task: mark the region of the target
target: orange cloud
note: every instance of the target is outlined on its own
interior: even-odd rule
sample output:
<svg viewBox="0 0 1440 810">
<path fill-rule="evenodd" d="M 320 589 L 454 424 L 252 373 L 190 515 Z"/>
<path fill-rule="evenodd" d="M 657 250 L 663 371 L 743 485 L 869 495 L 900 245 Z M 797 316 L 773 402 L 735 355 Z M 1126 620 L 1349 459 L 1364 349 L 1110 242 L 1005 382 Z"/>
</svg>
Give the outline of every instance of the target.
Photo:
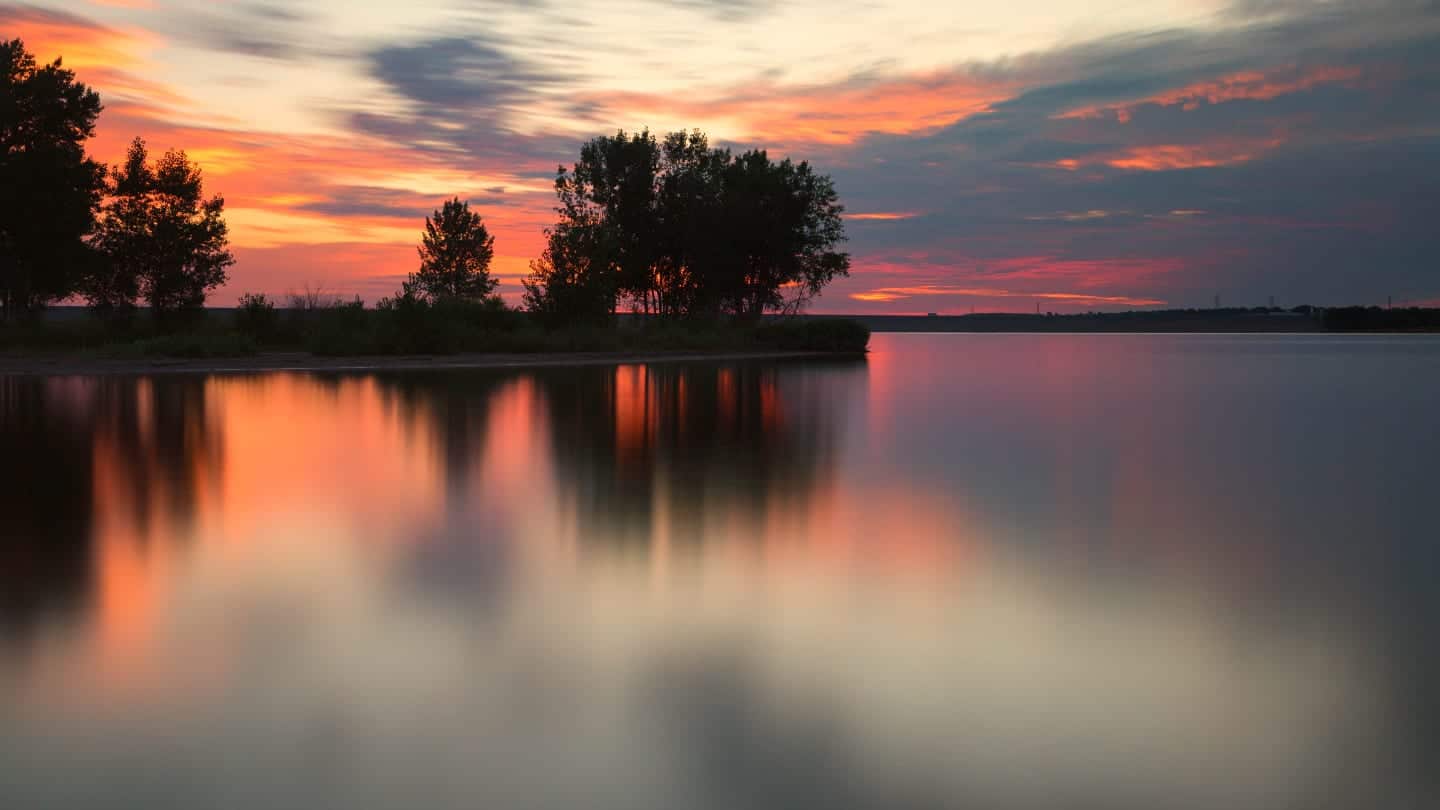
<svg viewBox="0 0 1440 810">
<path fill-rule="evenodd" d="M 857 221 L 894 221 L 910 219 L 921 215 L 913 212 L 869 212 L 867 213 L 848 213 L 844 215 L 846 219 Z"/>
<path fill-rule="evenodd" d="M 1364 73 L 1356 66 L 1328 66 L 1303 70 L 1294 66 L 1268 72 L 1252 71 L 1239 72 L 1218 78 L 1195 83 L 1128 103 L 1091 106 L 1068 111 L 1057 116 L 1061 118 L 1088 118 L 1112 116 L 1123 123 L 1129 122 L 1137 108 L 1146 105 L 1179 106 L 1188 111 L 1198 109 L 1201 104 L 1217 104 L 1238 100 L 1267 100 L 1328 84 L 1354 84 Z"/>
<path fill-rule="evenodd" d="M 164 84 L 143 78 L 138 74 L 150 68 L 149 55 L 164 43 L 158 35 L 141 29 L 106 27 L 69 14 L 22 6 L 0 7 L 0 29 L 23 40 L 27 49 L 44 63 L 61 57 L 65 67 L 79 73 L 79 79 L 100 92 L 108 107 L 117 99 L 143 100 L 147 103 L 186 107 L 191 102 Z"/>
<path fill-rule="evenodd" d="M 891 302 L 913 297 L 944 296 L 961 296 L 981 298 L 1013 298 L 1036 299 L 1081 305 L 1088 304 L 1137 306 L 1154 306 L 1166 304 L 1165 300 L 1125 296 L 1098 295 L 1064 292 L 1030 292 L 991 288 L 971 287 L 955 287 L 944 285 L 920 285 L 901 287 L 884 287 L 849 295 L 850 299 L 866 302 Z"/>
<path fill-rule="evenodd" d="M 782 143 L 848 144 L 867 134 L 919 134 L 933 131 L 990 109 L 992 105 L 1013 95 L 1015 85 L 983 81 L 962 72 L 949 71 L 922 75 L 819 86 L 785 87 L 768 90 L 749 85 L 739 91 L 727 90 L 706 97 L 703 93 L 684 98 L 641 93 L 619 93 L 600 100 L 607 119 L 689 122 L 717 134 Z"/>
<path fill-rule="evenodd" d="M 1194 168 L 1229 166 L 1247 162 L 1284 143 L 1284 138 L 1271 138 L 1266 140 L 1234 141 L 1225 141 L 1209 144 L 1167 144 L 1140 146 L 1129 149 L 1118 155 L 1107 158 L 1103 161 L 1112 168 L 1148 171 L 1161 171 Z"/>
<path fill-rule="evenodd" d="M 65 65 L 72 69 L 107 69 L 140 63 L 143 54 L 158 44 L 158 37 L 148 32 L 131 29 L 123 31 L 102 26 L 68 14 L 24 6 L 0 7 L 0 25 L 6 29 L 8 35 L 24 40 L 27 50 L 36 55 L 37 60 L 47 62 L 62 55 Z"/>
<path fill-rule="evenodd" d="M 1141 171 L 1166 171 L 1197 168 L 1208 168 L 1238 165 L 1258 158 L 1284 144 L 1286 140 L 1285 136 L 1277 135 L 1267 138 L 1245 138 L 1223 139 L 1207 143 L 1179 144 L 1146 144 L 1129 147 L 1120 151 L 1095 154 L 1078 159 L 1074 158 L 1055 161 L 1050 166 L 1068 171 L 1076 171 L 1085 166 L 1106 166 L 1117 169 Z"/>
</svg>

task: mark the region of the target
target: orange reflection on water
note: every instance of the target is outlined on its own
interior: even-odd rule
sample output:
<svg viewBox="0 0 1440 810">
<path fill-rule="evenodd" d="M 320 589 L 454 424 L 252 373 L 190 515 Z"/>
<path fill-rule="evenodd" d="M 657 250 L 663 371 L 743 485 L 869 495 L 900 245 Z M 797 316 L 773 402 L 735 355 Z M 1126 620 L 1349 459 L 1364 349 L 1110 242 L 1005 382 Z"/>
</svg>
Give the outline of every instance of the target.
<svg viewBox="0 0 1440 810">
<path fill-rule="evenodd" d="M 973 553 L 967 519 L 952 497 L 837 479 L 833 469 L 841 413 L 855 377 L 850 373 L 785 375 L 772 366 L 630 366 L 535 375 L 341 376 L 289 374 L 115 380 L 65 389 L 66 407 L 90 434 L 92 597 L 83 633 L 70 637 L 75 673 L 102 672 L 111 695 L 134 695 L 176 684 L 157 681 L 157 646 L 187 611 L 219 609 L 264 581 L 291 582 L 296 564 L 317 565 L 304 587 L 318 595 L 343 587 L 358 567 L 384 571 L 417 554 L 470 555 L 489 545 L 504 549 L 503 558 L 541 578 L 586 572 L 601 559 L 642 561 L 652 577 L 668 578 L 673 569 L 729 560 L 756 580 L 887 572 L 908 577 L 952 576 Z M 223 657 L 211 656 L 186 670 L 206 681 L 225 678 Z"/>
<path fill-rule="evenodd" d="M 652 443 L 657 404 L 653 397 L 646 366 L 640 365 L 624 365 L 616 368 L 614 376 L 614 397 L 616 441 L 620 451 L 627 456 L 634 456 Z"/>
</svg>

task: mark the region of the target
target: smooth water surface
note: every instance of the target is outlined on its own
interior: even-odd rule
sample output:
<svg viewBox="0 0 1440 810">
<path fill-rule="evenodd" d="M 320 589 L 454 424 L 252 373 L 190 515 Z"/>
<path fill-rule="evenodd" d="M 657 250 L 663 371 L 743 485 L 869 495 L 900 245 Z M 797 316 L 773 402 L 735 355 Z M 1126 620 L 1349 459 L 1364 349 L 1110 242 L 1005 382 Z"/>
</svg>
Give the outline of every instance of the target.
<svg viewBox="0 0 1440 810">
<path fill-rule="evenodd" d="M 1440 695 L 1437 517 L 1440 498 L 1440 340 L 1428 337 L 876 335 L 868 360 L 842 363 L 761 362 L 432 373 L 0 378 L 0 808 L 94 808 L 1353 808 L 1439 807 Z"/>
</svg>

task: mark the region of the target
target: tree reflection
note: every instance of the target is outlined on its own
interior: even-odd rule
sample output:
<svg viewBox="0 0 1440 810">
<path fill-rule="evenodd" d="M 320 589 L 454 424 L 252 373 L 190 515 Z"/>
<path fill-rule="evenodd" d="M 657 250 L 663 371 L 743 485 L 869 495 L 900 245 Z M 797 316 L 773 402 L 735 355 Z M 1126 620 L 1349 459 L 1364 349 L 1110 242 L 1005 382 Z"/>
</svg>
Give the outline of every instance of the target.
<svg viewBox="0 0 1440 810">
<path fill-rule="evenodd" d="M 378 375 L 376 381 L 384 392 L 391 396 L 408 422 L 428 425 L 441 452 L 448 493 L 463 493 L 471 479 L 473 468 L 482 455 L 490 428 L 489 415 L 497 392 L 512 376 L 483 370 L 474 372 L 403 372 Z"/>
<path fill-rule="evenodd" d="M 538 375 L 537 383 L 545 395 L 562 500 L 572 501 L 582 541 L 648 545 L 660 529 L 676 542 L 699 542 L 707 520 L 737 521 L 740 530 L 755 530 L 775 505 L 802 511 L 818 482 L 828 475 L 847 398 L 832 383 L 842 383 L 855 364 L 800 368 L 770 363 L 744 363 L 729 365 L 661 365 L 575 369 Z"/>
<path fill-rule="evenodd" d="M 6 460 L 0 466 L 0 630 L 7 640 L 26 633 L 41 615 L 71 612 L 81 604 L 91 575 L 90 550 L 93 496 L 91 431 L 84 414 L 63 404 L 82 389 L 76 379 L 0 378 L 0 458 Z"/>
<path fill-rule="evenodd" d="M 0 476 L 0 625 L 9 637 L 25 637 L 40 621 L 82 608 L 92 587 L 95 544 L 105 526 L 126 526 L 128 530 L 106 540 L 146 541 L 153 536 L 178 537 L 194 516 L 201 486 L 216 476 L 221 460 L 221 440 L 206 405 L 206 378 L 177 376 L 172 378 L 0 378 L 0 453 L 7 461 Z"/>
</svg>

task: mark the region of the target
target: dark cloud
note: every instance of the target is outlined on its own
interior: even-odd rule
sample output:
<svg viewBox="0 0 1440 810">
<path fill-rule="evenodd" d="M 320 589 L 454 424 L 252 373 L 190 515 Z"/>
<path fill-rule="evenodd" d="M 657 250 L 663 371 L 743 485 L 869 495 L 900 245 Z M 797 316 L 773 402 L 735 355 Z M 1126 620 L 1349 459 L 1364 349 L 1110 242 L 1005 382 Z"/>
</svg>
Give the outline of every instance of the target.
<svg viewBox="0 0 1440 810">
<path fill-rule="evenodd" d="M 37 23 L 61 26 L 68 28 L 95 31 L 109 30 L 90 19 L 68 12 L 20 3 L 0 3 L 0 24 L 11 25 L 33 24 Z"/>
<path fill-rule="evenodd" d="M 290 5 L 267 2 L 244 2 L 233 4 L 217 5 L 210 9 L 173 15 L 166 30 L 177 39 L 205 49 L 273 60 L 291 61 L 319 55 L 315 36 L 306 27 L 314 18 Z"/>
<path fill-rule="evenodd" d="M 1158 276 L 1116 274 L 1107 292 L 1156 295 L 1180 304 L 1200 305 L 1220 290 L 1227 301 L 1263 302 L 1269 295 L 1325 303 L 1435 297 L 1440 290 L 1440 68 L 1440 19 L 1433 3 L 1398 2 L 1316 7 L 1280 5 L 1248 12 L 1255 22 L 1209 34 L 1166 32 L 1105 39 L 973 71 L 1021 83 L 1029 89 L 986 112 L 926 136 L 872 136 L 836 157 L 836 181 L 851 210 L 916 210 L 926 215 L 901 222 L 849 226 L 860 270 L 850 284 L 864 289 L 864 260 L 936 273 L 949 261 L 960 278 L 982 278 L 985 265 L 1015 256 L 1047 256 L 1055 262 L 1147 262 L 1181 269 Z M 1252 75 L 1249 92 L 1198 96 L 1173 103 L 1135 103 L 1158 94 L 1240 73 Z M 1124 105 L 1124 110 L 1071 119 L 1064 114 L 1095 105 Z M 1322 68 L 1341 78 L 1308 83 L 1303 79 Z M 1107 284 L 1102 273 L 1086 283 Z M 1205 212 L 1176 217 L 1174 210 Z"/>
<path fill-rule="evenodd" d="M 504 111 L 518 103 L 532 98 L 536 91 L 557 83 L 564 78 L 508 54 L 496 43 L 474 38 L 446 37 L 410 45 L 386 47 L 373 52 L 368 57 L 372 74 L 404 97 L 434 110 L 467 113 L 475 110 Z"/>
<path fill-rule="evenodd" d="M 442 203 L 444 199 L 423 200 L 415 192 L 368 186 L 343 186 L 327 189 L 327 199 L 301 204 L 298 209 L 338 217 L 371 216 L 421 219 Z M 458 195 L 474 206 L 482 208 L 508 205 L 511 201 L 503 198 L 503 187 L 486 188 L 484 194 L 467 194 L 461 191 Z"/>
<path fill-rule="evenodd" d="M 481 37 L 442 36 L 405 45 L 383 46 L 364 55 L 370 74 L 411 107 L 405 114 L 353 111 L 348 116 L 353 128 L 420 150 L 453 154 L 462 159 L 507 163 L 512 172 L 548 177 L 557 162 L 576 152 L 575 138 L 515 133 L 511 123 L 516 114 L 546 102 L 549 94 L 572 78 L 568 72 L 516 56 L 503 40 Z"/>
</svg>

